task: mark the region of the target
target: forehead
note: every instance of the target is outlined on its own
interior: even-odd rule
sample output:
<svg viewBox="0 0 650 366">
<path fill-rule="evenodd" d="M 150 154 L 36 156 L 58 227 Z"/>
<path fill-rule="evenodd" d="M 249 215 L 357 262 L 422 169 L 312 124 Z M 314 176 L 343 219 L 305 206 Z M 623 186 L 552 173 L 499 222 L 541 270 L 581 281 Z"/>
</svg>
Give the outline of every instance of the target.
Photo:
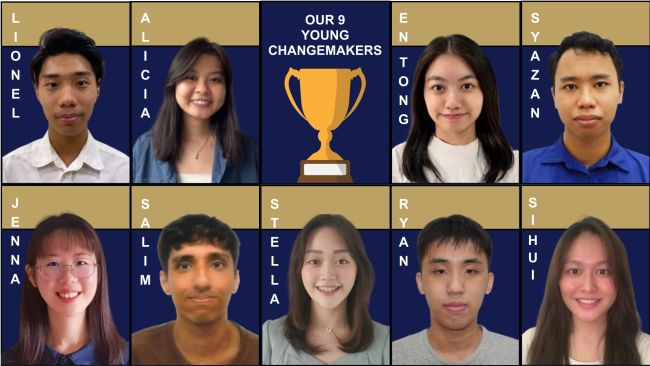
<svg viewBox="0 0 650 366">
<path fill-rule="evenodd" d="M 83 72 L 89 72 L 94 74 L 91 64 L 86 58 L 79 54 L 64 53 L 48 57 L 44 61 L 41 68 L 40 75 Z"/>
<path fill-rule="evenodd" d="M 445 241 L 439 241 L 430 243 L 423 262 L 435 258 L 449 259 L 456 258 L 462 260 L 469 258 L 478 258 L 487 263 L 487 258 L 485 253 L 481 250 L 479 246 L 472 241 L 459 242 Z"/>
<path fill-rule="evenodd" d="M 435 60 L 430 63 L 426 73 L 426 77 L 435 76 L 441 76 L 446 78 L 463 77 L 469 74 L 473 74 L 472 70 L 465 60 L 459 56 L 452 53 L 445 53 L 438 56 Z"/>
<path fill-rule="evenodd" d="M 40 251 L 37 255 L 37 257 L 42 257 L 54 255 L 77 254 L 81 253 L 93 256 L 95 256 L 95 254 L 90 243 L 80 231 L 59 229 L 44 238 Z"/>
<path fill-rule="evenodd" d="M 220 71 L 222 68 L 222 63 L 216 55 L 208 53 L 204 53 L 199 56 L 191 67 L 195 70 L 210 71 Z"/>
<path fill-rule="evenodd" d="M 574 240 L 566 255 L 565 261 L 591 262 L 595 262 L 607 260 L 607 255 L 603 241 L 599 236 L 591 233 L 582 233 Z"/>
<path fill-rule="evenodd" d="M 232 261 L 232 255 L 230 251 L 221 246 L 220 242 L 211 243 L 206 241 L 200 241 L 191 243 L 187 242 L 181 243 L 179 249 L 172 248 L 169 259 L 171 260 L 177 257 L 184 256 L 191 256 L 200 259 L 209 257 L 215 255 L 228 256 Z"/>
<path fill-rule="evenodd" d="M 331 227 L 321 227 L 312 233 L 306 247 L 306 251 L 312 251 L 333 252 L 339 250 L 349 250 L 348 246 L 346 242 L 338 231 Z"/>
<path fill-rule="evenodd" d="M 601 53 L 597 51 L 587 51 L 573 48 L 568 50 L 563 53 L 558 61 L 556 75 L 556 79 L 560 77 L 573 76 L 584 74 L 590 76 L 596 74 L 616 75 L 616 70 L 611 56 L 607 53 Z"/>
</svg>

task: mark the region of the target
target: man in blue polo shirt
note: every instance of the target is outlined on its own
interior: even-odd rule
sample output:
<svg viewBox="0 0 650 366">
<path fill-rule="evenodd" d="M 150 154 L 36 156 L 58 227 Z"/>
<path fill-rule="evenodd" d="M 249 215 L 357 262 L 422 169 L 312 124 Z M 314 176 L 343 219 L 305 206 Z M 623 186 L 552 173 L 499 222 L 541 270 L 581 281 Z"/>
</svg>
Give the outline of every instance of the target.
<svg viewBox="0 0 650 366">
<path fill-rule="evenodd" d="M 622 103 L 624 87 L 622 79 L 622 60 L 612 41 L 588 32 L 577 32 L 563 39 L 559 49 L 549 57 L 548 66 L 551 80 L 554 103 L 564 127 L 564 134 L 552 145 L 525 152 L 523 156 L 523 183 L 647 183 L 649 179 L 648 171 L 649 163 L 648 156 L 621 147 L 613 137 L 610 128 L 615 117 L 617 106 Z"/>
</svg>

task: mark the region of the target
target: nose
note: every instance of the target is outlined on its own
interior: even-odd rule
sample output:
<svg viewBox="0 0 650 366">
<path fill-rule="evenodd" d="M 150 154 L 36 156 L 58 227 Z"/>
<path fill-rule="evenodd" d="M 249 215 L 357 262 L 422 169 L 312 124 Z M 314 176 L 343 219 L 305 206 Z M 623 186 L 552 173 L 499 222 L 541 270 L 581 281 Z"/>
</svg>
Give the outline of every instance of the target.
<svg viewBox="0 0 650 366">
<path fill-rule="evenodd" d="M 74 88 L 72 85 L 63 85 L 60 90 L 60 106 L 63 107 L 73 107 L 77 104 L 76 99 Z"/>
<path fill-rule="evenodd" d="M 62 265 L 61 267 L 63 272 L 59 278 L 59 281 L 63 283 L 73 282 L 77 280 L 77 278 L 74 272 L 73 273 L 74 269 L 73 265 Z"/>
<path fill-rule="evenodd" d="M 448 293 L 453 294 L 460 294 L 464 293 L 464 281 L 462 273 L 460 274 L 451 274 L 450 277 L 447 290 L 448 290 Z"/>
<path fill-rule="evenodd" d="M 321 267 L 320 275 L 321 279 L 328 280 L 337 278 L 336 277 L 335 268 L 333 264 L 326 261 Z"/>
<path fill-rule="evenodd" d="M 596 287 L 596 279 L 594 278 L 594 274 L 590 273 L 587 273 L 584 277 L 582 284 L 582 290 L 585 292 L 591 292 L 595 291 Z"/>
<path fill-rule="evenodd" d="M 592 91 L 588 88 L 582 88 L 582 89 L 579 96 L 578 104 L 579 108 L 592 108 L 595 104 L 595 99 L 594 99 Z"/>
<path fill-rule="evenodd" d="M 199 78 L 196 83 L 194 91 L 197 93 L 205 93 L 210 90 L 209 89 L 208 84 L 208 80 L 205 78 Z"/>
<path fill-rule="evenodd" d="M 461 97 L 458 92 L 453 90 L 449 90 L 447 93 L 445 101 L 445 108 L 449 110 L 454 110 L 460 108 L 461 101 Z"/>
<path fill-rule="evenodd" d="M 197 266 L 196 270 L 194 274 L 193 282 L 195 289 L 203 291 L 209 289 L 211 284 L 209 273 L 210 269 L 205 266 Z"/>
</svg>

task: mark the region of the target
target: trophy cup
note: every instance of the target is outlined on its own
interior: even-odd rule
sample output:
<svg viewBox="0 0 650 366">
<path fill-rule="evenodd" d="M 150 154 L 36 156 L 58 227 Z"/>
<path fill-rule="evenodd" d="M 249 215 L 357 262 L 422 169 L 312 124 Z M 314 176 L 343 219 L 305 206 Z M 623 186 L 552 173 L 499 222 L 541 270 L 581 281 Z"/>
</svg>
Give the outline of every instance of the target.
<svg viewBox="0 0 650 366">
<path fill-rule="evenodd" d="M 350 162 L 344 159 L 330 148 L 332 133 L 341 123 L 351 115 L 360 103 L 366 87 L 366 80 L 361 68 L 353 69 L 311 69 L 305 68 L 298 70 L 290 68 L 285 78 L 285 90 L 291 104 L 299 115 L 309 123 L 311 127 L 318 131 L 318 138 L 321 144 L 319 150 L 314 153 L 306 160 L 301 160 L 301 172 L 298 183 L 351 183 Z M 348 110 L 349 105 L 351 80 L 357 76 L 361 79 L 361 86 L 357 97 L 352 107 Z M 297 78 L 300 82 L 300 98 L 302 110 L 298 107 L 289 87 L 289 83 L 292 76 Z"/>
</svg>

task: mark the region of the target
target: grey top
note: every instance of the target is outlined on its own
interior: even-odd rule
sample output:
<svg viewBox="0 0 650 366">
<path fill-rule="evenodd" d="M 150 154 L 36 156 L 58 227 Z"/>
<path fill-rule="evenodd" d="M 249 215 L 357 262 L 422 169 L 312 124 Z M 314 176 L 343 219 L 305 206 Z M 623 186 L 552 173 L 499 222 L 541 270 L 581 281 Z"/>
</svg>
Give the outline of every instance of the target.
<svg viewBox="0 0 650 366">
<path fill-rule="evenodd" d="M 482 327 L 483 331 L 481 342 L 473 354 L 461 361 L 454 361 L 446 360 L 435 351 L 428 341 L 427 332 L 427 328 L 421 331 L 398 340 L 392 343 L 392 363 L 395 365 L 410 365 L 414 364 L 431 365 L 501 365 L 505 364 L 514 365 L 519 364 L 519 340 L 488 331 L 485 327 Z"/>
<path fill-rule="evenodd" d="M 262 365 L 323 365 L 324 363 L 314 356 L 310 354 L 297 350 L 291 345 L 284 335 L 285 321 L 286 315 L 278 319 L 266 321 L 263 325 L 262 330 Z M 389 327 L 373 321 L 374 340 L 368 349 L 364 351 L 345 355 L 333 362 L 332 365 L 388 365 L 390 360 L 389 353 L 390 334 Z"/>
</svg>

